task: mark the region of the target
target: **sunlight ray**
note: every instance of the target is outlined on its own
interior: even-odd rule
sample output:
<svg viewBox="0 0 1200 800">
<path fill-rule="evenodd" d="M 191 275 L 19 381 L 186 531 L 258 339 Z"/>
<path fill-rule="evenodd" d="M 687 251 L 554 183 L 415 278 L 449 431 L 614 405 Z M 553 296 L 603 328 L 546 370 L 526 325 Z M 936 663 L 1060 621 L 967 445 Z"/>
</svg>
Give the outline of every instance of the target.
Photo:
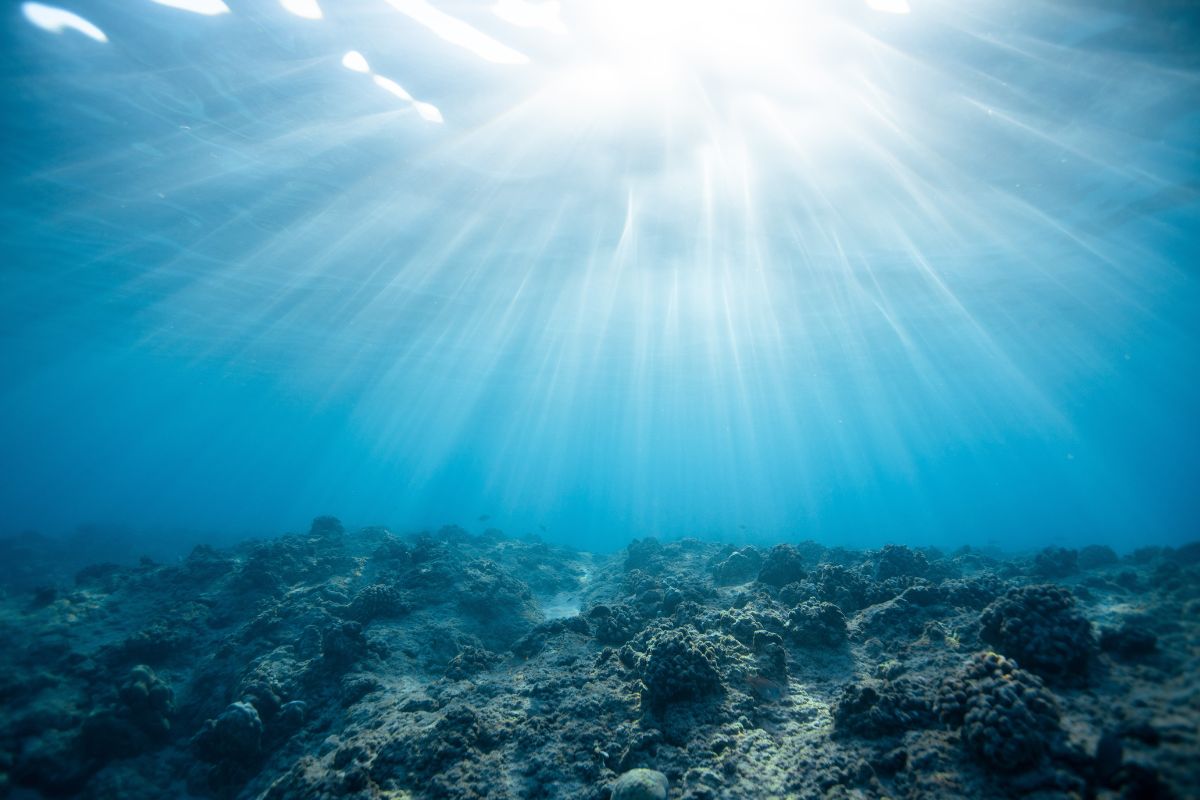
<svg viewBox="0 0 1200 800">
<path fill-rule="evenodd" d="M 486 60 L 497 64 L 523 64 L 529 61 L 528 57 L 490 37 L 463 21 L 439 10 L 425 0 L 387 0 L 388 4 L 397 10 L 430 30 L 445 41 L 468 50 Z"/>
</svg>

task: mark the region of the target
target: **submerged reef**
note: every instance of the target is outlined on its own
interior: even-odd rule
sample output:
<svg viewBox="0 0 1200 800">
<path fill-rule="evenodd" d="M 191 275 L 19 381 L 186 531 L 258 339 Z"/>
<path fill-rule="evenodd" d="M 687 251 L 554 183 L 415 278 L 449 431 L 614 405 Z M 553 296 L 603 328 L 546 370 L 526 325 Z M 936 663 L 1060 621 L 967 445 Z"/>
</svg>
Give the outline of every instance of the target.
<svg viewBox="0 0 1200 800">
<path fill-rule="evenodd" d="M 1013 588 L 991 603 L 983 612 L 980 618 L 982 640 L 1000 649 L 1004 654 L 1014 657 L 1047 680 L 1060 683 L 1085 679 L 1095 644 L 1091 623 L 1075 611 L 1076 600 L 1070 589 L 1057 585 L 1041 584 Z"/>
<path fill-rule="evenodd" d="M 951 553 L 896 545 L 862 552 L 798 541 L 769 547 L 641 538 L 613 555 L 589 553 L 489 530 L 478 536 L 456 527 L 403 537 L 379 528 L 347 530 L 333 517 L 321 517 L 307 532 L 225 548 L 199 546 L 178 563 L 96 564 L 59 576 L 50 543 L 37 537 L 0 546 L 10 556 L 0 609 L 0 798 L 317 798 L 669 800 L 849 798 L 1197 798 L 1200 789 L 1200 546 L 1144 549 L 1124 558 L 1102 546 L 1010 556 L 964 548 Z"/>
<path fill-rule="evenodd" d="M 963 744 L 987 766 L 1004 771 L 1012 771 L 1040 762 L 1062 734 L 1058 702 L 1037 677 L 1019 668 L 1016 663 L 994 652 L 973 654 L 958 673 L 943 684 L 938 703 L 939 714 L 944 722 L 960 728 Z"/>
</svg>

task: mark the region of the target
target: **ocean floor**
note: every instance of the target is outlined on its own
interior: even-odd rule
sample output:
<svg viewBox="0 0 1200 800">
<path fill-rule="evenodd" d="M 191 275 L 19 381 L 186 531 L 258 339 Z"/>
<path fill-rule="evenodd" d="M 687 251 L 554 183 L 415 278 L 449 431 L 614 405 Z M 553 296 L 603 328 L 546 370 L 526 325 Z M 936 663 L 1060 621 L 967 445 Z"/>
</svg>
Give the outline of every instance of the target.
<svg viewBox="0 0 1200 800">
<path fill-rule="evenodd" d="M 179 563 L 97 564 L 62 578 L 48 540 L 0 542 L 6 591 L 0 609 L 0 796 L 15 798 L 384 798 L 401 799 L 568 798 L 603 800 L 806 798 L 1198 798 L 1200 790 L 1200 543 L 1175 549 L 1147 548 L 1120 558 L 1107 548 L 1051 549 L 1018 557 L 965 548 L 952 552 L 891 546 L 873 552 L 828 548 L 809 542 L 757 549 L 709 542 L 639 540 L 616 554 L 597 555 L 492 531 L 476 537 L 458 528 L 405 537 L 377 528 L 348 532 L 333 518 L 319 518 L 309 532 L 222 549 L 200 546 Z"/>
</svg>

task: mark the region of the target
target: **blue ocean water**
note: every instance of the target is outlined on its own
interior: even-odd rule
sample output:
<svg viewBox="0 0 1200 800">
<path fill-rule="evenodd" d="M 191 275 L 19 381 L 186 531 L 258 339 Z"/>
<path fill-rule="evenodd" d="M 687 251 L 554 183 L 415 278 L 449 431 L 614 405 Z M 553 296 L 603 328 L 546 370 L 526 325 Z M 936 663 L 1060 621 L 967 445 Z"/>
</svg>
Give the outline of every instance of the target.
<svg viewBox="0 0 1200 800">
<path fill-rule="evenodd" d="M 8 5 L 3 13 L 0 177 L 0 532 L 67 532 L 82 524 L 121 527 L 182 541 L 303 529 L 317 513 L 405 530 L 454 522 L 606 549 L 643 535 L 1022 547 L 1099 542 L 1120 548 L 1184 542 L 1200 533 L 1200 151 L 1200 15 L 1187 3 L 870 0 L 863 2 L 321 0 L 68 0 Z"/>
</svg>

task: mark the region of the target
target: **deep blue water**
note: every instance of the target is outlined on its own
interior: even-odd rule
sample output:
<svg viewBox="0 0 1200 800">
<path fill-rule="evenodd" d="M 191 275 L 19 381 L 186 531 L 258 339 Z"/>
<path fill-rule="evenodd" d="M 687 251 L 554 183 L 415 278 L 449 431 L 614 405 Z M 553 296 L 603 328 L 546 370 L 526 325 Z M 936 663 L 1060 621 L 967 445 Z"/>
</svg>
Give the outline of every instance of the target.
<svg viewBox="0 0 1200 800">
<path fill-rule="evenodd" d="M 322 513 L 403 530 L 452 522 L 606 548 L 646 534 L 873 544 L 1171 544 L 1197 537 L 1200 517 L 1200 16 L 1185 3 L 919 2 L 902 15 L 855 2 L 654 2 L 500 3 L 322 0 L 317 20 L 311 3 L 229 0 L 225 13 L 203 14 L 146 0 L 71 0 L 65 29 L 55 11 L 11 2 L 1 14 L 0 532 L 65 532 L 89 522 L 184 539 L 282 532 Z"/>
</svg>

